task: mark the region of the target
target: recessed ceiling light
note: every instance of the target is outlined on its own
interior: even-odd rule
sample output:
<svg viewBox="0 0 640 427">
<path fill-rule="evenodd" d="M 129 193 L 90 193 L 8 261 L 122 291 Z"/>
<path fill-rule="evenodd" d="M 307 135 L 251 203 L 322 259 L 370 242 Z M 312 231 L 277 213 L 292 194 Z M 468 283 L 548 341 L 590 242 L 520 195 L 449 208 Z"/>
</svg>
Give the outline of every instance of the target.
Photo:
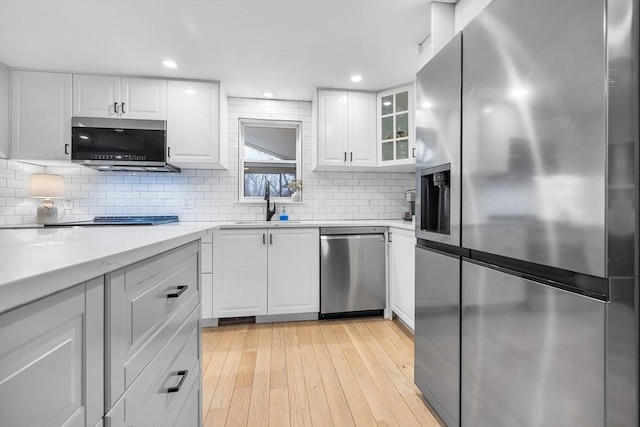
<svg viewBox="0 0 640 427">
<path fill-rule="evenodd" d="M 362 81 L 362 76 L 360 75 L 352 75 L 351 77 L 351 81 L 355 83 Z"/>
<path fill-rule="evenodd" d="M 266 91 L 263 93 L 263 97 L 270 98 L 274 97 L 274 93 L 269 91 Z"/>
<path fill-rule="evenodd" d="M 168 60 L 163 60 L 162 63 L 165 67 L 170 68 L 175 68 L 177 67 L 177 63 L 171 60 L 170 60 L 166 59 Z"/>
</svg>

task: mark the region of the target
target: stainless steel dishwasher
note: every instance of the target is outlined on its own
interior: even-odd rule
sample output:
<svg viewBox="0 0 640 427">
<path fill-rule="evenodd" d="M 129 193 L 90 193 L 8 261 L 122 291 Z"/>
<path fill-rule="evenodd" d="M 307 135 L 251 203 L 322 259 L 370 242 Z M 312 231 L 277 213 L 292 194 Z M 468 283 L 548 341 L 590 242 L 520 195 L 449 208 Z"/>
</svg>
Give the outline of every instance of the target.
<svg viewBox="0 0 640 427">
<path fill-rule="evenodd" d="M 320 276 L 321 318 L 336 317 L 347 315 L 380 315 L 386 306 L 386 283 L 385 242 L 384 227 L 335 227 L 335 228 L 320 228 Z"/>
</svg>

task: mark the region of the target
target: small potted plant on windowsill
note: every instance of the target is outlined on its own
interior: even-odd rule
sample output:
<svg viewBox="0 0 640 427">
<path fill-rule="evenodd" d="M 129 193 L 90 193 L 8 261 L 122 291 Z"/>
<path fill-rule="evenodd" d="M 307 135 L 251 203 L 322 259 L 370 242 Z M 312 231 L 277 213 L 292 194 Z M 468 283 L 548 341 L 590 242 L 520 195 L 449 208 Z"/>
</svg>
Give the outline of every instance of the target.
<svg viewBox="0 0 640 427">
<path fill-rule="evenodd" d="M 301 200 L 302 184 L 302 180 L 293 180 L 293 181 L 288 182 L 287 187 L 294 191 L 292 195 L 291 196 L 291 200 L 295 202 L 300 202 Z"/>
</svg>

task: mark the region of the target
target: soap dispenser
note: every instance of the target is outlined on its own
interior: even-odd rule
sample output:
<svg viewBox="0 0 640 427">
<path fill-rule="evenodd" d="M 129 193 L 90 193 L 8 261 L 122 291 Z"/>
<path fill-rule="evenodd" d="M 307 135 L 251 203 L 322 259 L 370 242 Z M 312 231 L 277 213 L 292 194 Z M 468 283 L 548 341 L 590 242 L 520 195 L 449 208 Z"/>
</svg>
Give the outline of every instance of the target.
<svg viewBox="0 0 640 427">
<path fill-rule="evenodd" d="M 285 210 L 284 206 L 283 208 L 279 218 L 281 222 L 282 221 L 287 221 L 289 217 Z"/>
</svg>

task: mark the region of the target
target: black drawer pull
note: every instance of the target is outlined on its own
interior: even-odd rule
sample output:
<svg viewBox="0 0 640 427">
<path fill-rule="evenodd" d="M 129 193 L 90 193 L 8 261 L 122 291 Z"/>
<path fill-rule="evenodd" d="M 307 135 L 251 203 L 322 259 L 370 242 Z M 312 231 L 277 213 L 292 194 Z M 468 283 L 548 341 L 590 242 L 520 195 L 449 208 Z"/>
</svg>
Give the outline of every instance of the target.
<svg viewBox="0 0 640 427">
<path fill-rule="evenodd" d="M 177 375 L 182 377 L 177 385 L 178 386 L 168 388 L 167 393 L 172 393 L 179 392 L 187 376 L 188 372 L 188 370 L 182 370 L 177 372 Z"/>
<path fill-rule="evenodd" d="M 167 298 L 177 298 L 181 295 L 188 289 L 188 285 L 177 286 L 178 291 L 174 293 L 171 293 L 167 294 Z"/>
</svg>

